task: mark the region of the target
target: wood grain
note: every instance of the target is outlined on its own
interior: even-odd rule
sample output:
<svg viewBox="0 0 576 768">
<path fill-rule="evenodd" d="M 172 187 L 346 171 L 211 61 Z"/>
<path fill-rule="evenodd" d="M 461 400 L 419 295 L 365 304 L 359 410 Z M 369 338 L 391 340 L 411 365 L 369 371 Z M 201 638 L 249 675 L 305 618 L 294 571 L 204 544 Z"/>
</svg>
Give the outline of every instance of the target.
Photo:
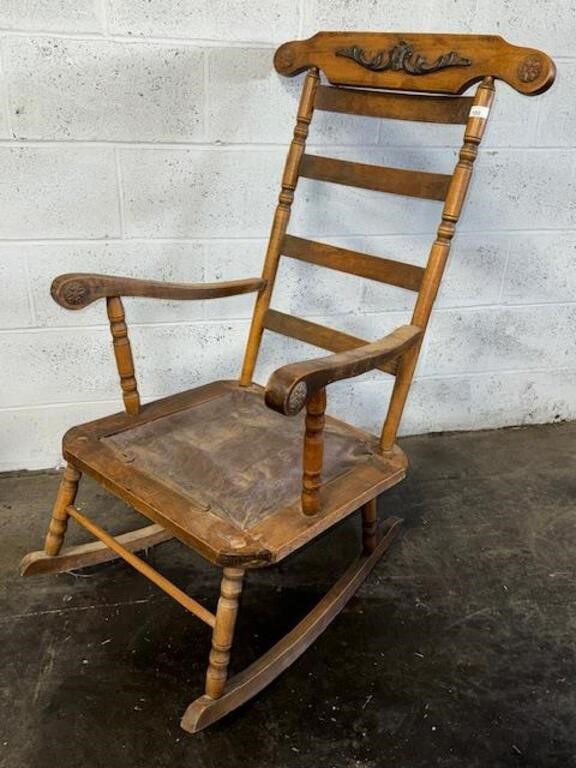
<svg viewBox="0 0 576 768">
<path fill-rule="evenodd" d="M 166 578 L 160 574 L 147 563 L 142 560 L 126 548 L 116 539 L 73 506 L 69 506 L 66 512 L 82 526 L 114 552 L 184 607 L 211 627 L 215 627 L 215 616 L 202 605 L 182 591 Z"/>
<path fill-rule="evenodd" d="M 306 415 L 303 454 L 303 474 L 301 500 L 302 510 L 308 516 L 317 514 L 320 508 L 320 499 L 321 477 L 323 464 L 324 442 L 323 432 L 325 420 L 324 415 L 326 408 L 326 390 L 322 388 L 313 394 L 306 403 Z"/>
<path fill-rule="evenodd" d="M 317 70 L 313 68 L 306 75 L 299 103 L 296 122 L 281 181 L 281 189 L 275 211 L 262 274 L 262 279 L 266 281 L 266 286 L 260 293 L 255 305 L 240 378 L 241 385 L 246 386 L 251 383 L 262 338 L 264 317 L 269 306 L 278 267 L 282 244 L 290 218 L 292 205 L 299 176 L 300 167 L 313 114 L 315 98 L 320 78 Z"/>
<path fill-rule="evenodd" d="M 22 560 L 20 564 L 20 575 L 27 576 L 46 574 L 61 573 L 84 568 L 118 559 L 119 555 L 101 542 L 97 541 L 61 549 L 57 555 L 51 557 L 42 551 L 28 553 Z M 157 524 L 152 524 L 137 530 L 115 536 L 118 543 L 122 545 L 125 549 L 132 552 L 144 550 L 173 538 L 172 534 Z"/>
<path fill-rule="evenodd" d="M 398 534 L 402 520 L 390 516 L 383 522 L 383 536 L 370 556 L 363 555 L 351 565 L 329 591 L 296 627 L 287 634 L 274 646 L 250 666 L 228 681 L 223 693 L 217 700 L 204 695 L 193 702 L 186 710 L 181 721 L 181 727 L 191 733 L 195 733 L 214 723 L 252 698 L 276 678 L 304 653 L 307 649 L 329 625 L 355 593 Z"/>
<path fill-rule="evenodd" d="M 289 507 L 283 508 L 251 529 L 252 535 L 260 537 L 275 554 L 275 558 L 279 561 L 297 551 L 308 542 L 312 541 L 349 515 L 356 513 L 364 504 L 402 481 L 406 477 L 407 458 L 397 446 L 394 452 L 385 458 L 376 456 L 356 470 L 348 473 L 328 482 L 324 482 L 320 491 L 320 507 L 318 513 L 312 516 L 302 515 L 300 499 Z"/>
<path fill-rule="evenodd" d="M 340 331 L 269 308 L 265 316 L 264 327 L 269 330 L 329 351 L 338 353 L 364 346 L 370 342 Z M 395 360 L 382 362 L 376 368 L 381 371 L 393 375 L 396 370 L 397 364 Z"/>
<path fill-rule="evenodd" d="M 478 149 L 486 128 L 487 119 L 470 115 L 465 130 L 464 140 L 443 209 L 437 236 L 431 248 L 420 291 L 413 312 L 411 322 L 426 330 L 444 272 L 453 239 L 469 186 Z M 381 450 L 386 453 L 393 449 L 402 414 L 405 406 L 418 359 L 420 344 L 414 346 L 400 361 L 393 391 L 381 436 Z M 492 78 L 486 78 L 478 88 L 474 98 L 474 106 L 490 110 L 494 96 L 494 86 Z"/>
<path fill-rule="evenodd" d="M 309 179 L 406 196 L 443 201 L 446 196 L 451 178 L 450 175 L 413 170 L 401 169 L 367 164 L 314 155 L 304 154 L 300 170 L 300 175 Z"/>
<path fill-rule="evenodd" d="M 520 93 L 531 95 L 542 93 L 552 85 L 555 75 L 555 66 L 550 57 L 537 49 L 515 46 L 496 35 L 440 34 L 335 31 L 320 32 L 308 39 L 284 43 L 276 52 L 274 62 L 277 71 L 286 76 L 294 76 L 312 67 L 321 70 L 330 82 L 336 85 L 442 94 L 459 94 L 475 83 L 489 77 L 502 80 Z M 430 64 L 438 61 L 453 54 L 458 65 L 447 65 L 432 71 L 416 73 L 409 71 L 417 68 L 420 60 Z M 390 60 L 390 55 L 395 49 L 398 53 L 387 69 L 377 69 Z M 355 48 L 357 53 L 355 58 L 352 52 Z"/>
<path fill-rule="evenodd" d="M 368 555 L 376 549 L 378 540 L 377 534 L 378 528 L 377 498 L 372 499 L 363 506 L 361 511 L 362 517 L 362 532 L 363 552 Z"/>
<path fill-rule="evenodd" d="M 247 532 L 220 518 L 200 505 L 195 505 L 187 498 L 158 478 L 142 471 L 132 463 L 119 460 L 117 453 L 101 439 L 159 419 L 164 416 L 190 408 L 223 395 L 231 388 L 237 388 L 237 382 L 213 382 L 207 385 L 143 405 L 139 413 L 135 416 L 119 413 L 73 428 L 66 433 L 63 442 L 63 451 L 66 459 L 142 514 L 169 531 L 178 539 L 215 564 L 227 567 L 239 566 L 256 567 L 269 562 L 273 555 Z"/>
<path fill-rule="evenodd" d="M 47 556 L 56 556 L 60 552 L 66 531 L 68 522 L 68 506 L 74 503 L 77 493 L 81 474 L 73 465 L 68 464 L 64 471 L 54 505 L 44 545 L 44 551 Z"/>
<path fill-rule="evenodd" d="M 447 124 L 466 124 L 470 108 L 473 102 L 472 97 L 427 96 L 366 91 L 357 89 L 340 88 L 321 85 L 318 91 L 315 107 L 320 110 L 378 118 Z"/>
<path fill-rule="evenodd" d="M 386 361 L 399 358 L 409 349 L 419 343 L 423 333 L 422 329 L 413 324 L 400 327 L 382 339 L 348 351 L 321 358 L 316 358 L 284 366 L 278 369 L 270 376 L 266 389 L 265 400 L 269 408 L 288 415 L 295 415 L 315 392 L 333 382 L 354 377 L 373 369 Z M 294 391 L 303 385 L 307 388 L 305 400 L 292 398 Z"/>
<path fill-rule="evenodd" d="M 51 287 L 52 298 L 61 306 L 70 310 L 79 310 L 99 299 L 108 297 L 121 296 L 177 300 L 206 300 L 259 291 L 264 287 L 265 281 L 260 278 L 254 278 L 213 283 L 194 284 L 172 283 L 97 274 L 79 273 L 62 274 L 54 280 Z"/>
<path fill-rule="evenodd" d="M 307 70 L 292 140 L 286 160 L 261 278 L 213 284 L 179 284 L 79 273 L 62 275 L 52 283 L 53 298 L 66 309 L 78 309 L 106 297 L 114 348 L 127 413 L 113 415 L 69 430 L 62 441 L 67 466 L 56 501 L 43 553 L 33 553 L 23 560 L 23 573 L 49 573 L 120 556 L 214 630 L 204 693 L 185 713 L 181 726 L 194 733 L 251 698 L 293 662 L 336 616 L 389 545 L 401 522 L 393 517 L 384 522 L 384 536 L 378 543 L 377 496 L 404 479 L 408 460 L 395 441 L 414 373 L 422 340 L 437 295 L 493 99 L 495 79 L 502 79 L 522 94 L 533 95 L 549 89 L 556 72 L 550 57 L 534 49 L 514 46 L 494 35 L 321 32 L 308 40 L 285 43 L 275 54 L 276 70 L 290 76 Z M 121 296 L 179 299 L 207 299 L 256 291 L 257 296 L 240 381 L 212 383 L 141 407 Z M 245 570 L 281 561 L 361 508 L 363 555 L 298 626 L 239 676 L 226 680 Z M 441 218 L 425 269 L 286 234 L 299 177 L 444 202 Z M 418 292 L 411 323 L 374 343 L 269 308 L 281 255 Z M 305 146 L 315 107 L 325 111 L 400 120 L 465 125 L 464 140 L 453 175 L 384 167 L 306 154 Z M 263 435 L 273 433 L 275 450 L 286 465 L 286 448 L 298 427 L 296 448 L 302 436 L 302 491 L 299 496 L 299 473 L 280 503 L 277 496 L 254 516 L 239 519 L 227 508 L 197 499 L 198 488 L 205 489 L 209 473 L 190 461 L 190 440 L 173 444 L 183 422 L 196 447 L 205 435 L 198 414 L 203 406 L 211 419 L 227 418 L 237 452 L 223 451 L 221 460 L 233 477 L 241 474 L 244 465 L 233 457 L 250 453 L 257 435 L 260 449 L 267 447 Z M 397 375 L 381 439 L 325 415 L 326 385 L 376 368 Z M 201 605 L 132 553 L 138 548 L 173 536 L 224 569 L 216 615 Z M 113 537 L 73 506 L 81 471 L 155 522 L 141 531 Z M 277 368 L 264 391 L 252 381 L 264 328 L 330 350 L 336 354 Z M 61 550 L 68 517 L 73 517 L 98 539 L 99 543 Z M 247 430 L 227 406 L 232 394 L 258 398 L 256 418 Z M 328 463 L 337 433 L 349 463 Z M 277 490 L 289 471 L 269 470 L 271 486 Z M 146 457 L 160 455 L 161 464 L 144 461 L 134 446 L 141 439 Z M 192 491 L 174 479 L 183 466 L 186 483 L 192 478 Z M 481 82 L 473 97 L 458 96 L 475 82 Z M 235 483 L 228 481 L 225 494 L 233 498 Z M 219 483 L 225 466 L 215 461 Z M 320 85 L 320 70 L 333 85 Z M 295 415 L 289 427 L 283 415 Z M 306 419 L 296 415 L 306 406 Z"/>
<path fill-rule="evenodd" d="M 218 603 L 207 672 L 205 694 L 209 699 L 217 699 L 222 695 L 227 677 L 227 673 L 238 610 L 239 600 L 242 590 L 244 570 L 235 568 L 224 568 L 221 583 Z"/>
<path fill-rule="evenodd" d="M 309 263 L 321 266 L 414 291 L 418 291 L 420 287 L 424 273 L 424 269 L 415 265 L 375 256 L 332 245 L 313 241 L 287 234 L 284 239 L 282 250 L 283 255 Z"/>
<path fill-rule="evenodd" d="M 138 414 L 140 407 L 140 400 L 138 391 L 133 359 L 123 305 L 119 297 L 115 296 L 107 298 L 107 310 L 117 368 L 119 374 L 124 404 L 127 413 L 133 415 Z"/>
<path fill-rule="evenodd" d="M 133 462 L 121 461 L 103 438 L 130 430 L 144 424 L 154 424 L 167 415 L 194 408 L 204 402 L 213 402 L 229 391 L 238 390 L 238 382 L 214 382 L 208 385 L 144 405 L 137 416 L 119 413 L 74 428 L 66 434 L 63 443 L 65 458 L 104 487 L 211 562 L 219 566 L 249 568 L 262 567 L 283 558 L 362 506 L 369 499 L 404 479 L 407 463 L 405 455 L 399 448 L 384 459 L 377 454 L 377 438 L 326 415 L 326 429 L 344 430 L 367 447 L 366 462 L 324 484 L 321 491 L 321 512 L 313 517 L 303 516 L 299 497 L 295 494 L 294 503 L 272 511 L 261 521 L 244 529 L 192 502 L 160 478 L 145 472 Z M 263 388 L 253 384 L 249 391 L 260 398 L 265 394 Z"/>
</svg>

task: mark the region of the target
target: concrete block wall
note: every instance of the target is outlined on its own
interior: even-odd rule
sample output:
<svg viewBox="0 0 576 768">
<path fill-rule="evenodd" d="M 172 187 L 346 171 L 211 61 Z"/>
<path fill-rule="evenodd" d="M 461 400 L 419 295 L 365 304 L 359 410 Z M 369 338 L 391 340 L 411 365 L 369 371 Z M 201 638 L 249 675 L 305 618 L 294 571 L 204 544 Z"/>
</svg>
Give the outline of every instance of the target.
<svg viewBox="0 0 576 768">
<path fill-rule="evenodd" d="M 60 463 L 60 438 L 66 427 L 120 409 L 119 391 L 102 303 L 76 313 L 63 311 L 49 299 L 50 279 L 65 271 L 96 271 L 171 280 L 202 281 L 259 274 L 287 143 L 290 136 L 299 83 L 278 78 L 271 66 L 273 49 L 283 40 L 337 28 L 498 33 L 515 43 L 540 47 L 555 56 L 560 74 L 551 92 L 530 100 L 501 85 L 471 192 L 403 423 L 403 433 L 496 427 L 576 417 L 576 101 L 572 95 L 576 63 L 574 3 L 543 0 L 538 4 L 511 0 L 407 0 L 396 4 L 362 0 L 2 0 L 0 16 L 0 470 L 52 467 Z M 142 395 L 146 400 L 238 372 L 253 299 L 245 296 L 192 304 L 126 300 Z M 422 264 L 439 216 L 439 204 L 301 181 L 291 232 Z M 408 318 L 412 299 L 404 292 L 301 264 L 282 263 L 275 306 L 369 338 L 376 338 Z M 311 135 L 311 151 L 369 162 L 452 171 L 462 132 L 460 127 L 424 126 L 318 114 Z M 378 373 L 332 388 L 330 409 L 374 430 L 384 416 L 391 381 Z M 276 365 L 319 351 L 267 334 L 258 373 L 261 382 Z"/>
</svg>

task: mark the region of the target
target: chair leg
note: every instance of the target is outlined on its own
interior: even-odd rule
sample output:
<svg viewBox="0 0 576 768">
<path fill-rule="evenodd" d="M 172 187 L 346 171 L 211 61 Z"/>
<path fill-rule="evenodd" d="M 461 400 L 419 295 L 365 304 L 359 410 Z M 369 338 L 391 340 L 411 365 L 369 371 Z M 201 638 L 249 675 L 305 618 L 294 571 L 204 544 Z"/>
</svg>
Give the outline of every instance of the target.
<svg viewBox="0 0 576 768">
<path fill-rule="evenodd" d="M 377 531 L 378 527 L 377 506 L 377 498 L 374 498 L 362 507 L 362 534 L 363 550 L 365 554 L 369 554 L 373 552 L 377 545 Z"/>
<path fill-rule="evenodd" d="M 47 556 L 55 556 L 59 553 L 63 543 L 68 521 L 67 507 L 74 503 L 76 496 L 81 474 L 76 468 L 68 464 L 65 469 L 56 498 L 48 530 L 45 541 L 44 550 Z"/>
<path fill-rule="evenodd" d="M 224 568 L 216 614 L 216 620 L 212 637 L 212 645 L 206 679 L 206 696 L 212 699 L 217 699 L 222 696 L 227 677 L 227 673 L 233 639 L 239 600 L 242 591 L 244 570 L 236 568 Z"/>
<path fill-rule="evenodd" d="M 205 694 L 199 697 L 188 706 L 181 721 L 182 728 L 191 733 L 196 733 L 214 723 L 252 698 L 275 679 L 295 661 L 329 625 L 356 591 L 391 544 L 398 532 L 402 521 L 398 518 L 389 517 L 382 521 L 382 535 L 372 554 L 359 556 L 318 604 L 289 632 L 270 649 L 248 667 L 226 681 L 226 687 L 217 699 Z M 220 605 L 217 614 L 217 623 L 220 616 Z"/>
</svg>

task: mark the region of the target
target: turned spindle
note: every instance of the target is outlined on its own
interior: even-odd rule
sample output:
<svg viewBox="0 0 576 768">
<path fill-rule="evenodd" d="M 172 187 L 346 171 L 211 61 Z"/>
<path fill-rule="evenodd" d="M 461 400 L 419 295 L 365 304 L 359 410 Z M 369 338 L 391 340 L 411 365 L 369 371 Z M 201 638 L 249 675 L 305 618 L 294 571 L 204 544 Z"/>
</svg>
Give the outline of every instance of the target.
<svg viewBox="0 0 576 768">
<path fill-rule="evenodd" d="M 122 301 L 119 297 L 108 297 L 107 302 L 107 312 L 109 318 L 114 350 L 126 412 L 132 415 L 138 414 L 140 409 L 140 402 L 135 375 L 133 359 Z"/>
<path fill-rule="evenodd" d="M 326 393 L 324 387 L 312 395 L 306 404 L 306 414 L 303 459 L 303 478 L 301 498 L 302 509 L 305 515 L 316 515 L 320 508 L 320 494 L 324 441 L 323 432 L 325 419 L 324 414 L 326 407 Z"/>
<path fill-rule="evenodd" d="M 378 517 L 377 516 L 377 498 L 373 498 L 362 507 L 362 534 L 363 550 L 365 554 L 370 554 L 375 550 L 377 543 Z"/>
<path fill-rule="evenodd" d="M 264 318 L 269 307 L 285 235 L 289 221 L 301 164 L 304 154 L 317 92 L 320 82 L 319 71 L 313 67 L 306 75 L 299 104 L 296 124 L 294 128 L 293 136 L 285 163 L 278 202 L 275 212 L 263 270 L 262 277 L 266 282 L 265 288 L 260 292 L 256 303 L 240 379 L 240 384 L 245 387 L 251 383 L 264 327 Z"/>
<path fill-rule="evenodd" d="M 461 147 L 458 160 L 448 189 L 436 238 L 431 248 L 428 261 L 412 317 L 411 323 L 419 328 L 426 329 L 442 278 L 450 251 L 453 239 L 472 176 L 474 163 L 485 131 L 488 111 L 483 117 L 477 117 L 475 111 L 471 109 L 466 125 L 463 143 Z M 401 357 L 398 365 L 395 382 L 380 442 L 382 452 L 387 455 L 393 451 L 397 433 L 416 367 L 421 344 L 421 341 Z M 492 77 L 486 77 L 479 86 L 474 97 L 473 108 L 489 111 L 494 97 L 494 86 Z"/>
<path fill-rule="evenodd" d="M 62 546 L 67 527 L 68 519 L 67 507 L 74 503 L 77 493 L 79 481 L 81 477 L 81 473 L 72 465 L 68 464 L 65 469 L 63 475 L 58 491 L 45 541 L 44 550 L 47 555 L 52 556 L 58 555 Z"/>
<path fill-rule="evenodd" d="M 206 677 L 206 685 L 205 692 L 208 697 L 216 699 L 222 695 L 227 677 L 230 654 L 234 633 L 239 601 L 243 585 L 244 570 L 236 568 L 224 568 L 216 614 L 216 621 L 213 632 L 211 649 Z"/>
</svg>

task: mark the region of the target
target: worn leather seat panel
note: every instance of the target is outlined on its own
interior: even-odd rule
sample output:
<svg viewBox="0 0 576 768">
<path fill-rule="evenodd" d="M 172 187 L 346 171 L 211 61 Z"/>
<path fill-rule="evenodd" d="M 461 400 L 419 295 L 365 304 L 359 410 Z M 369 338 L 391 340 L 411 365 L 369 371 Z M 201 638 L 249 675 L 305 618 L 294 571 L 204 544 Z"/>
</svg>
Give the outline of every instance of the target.
<svg viewBox="0 0 576 768">
<path fill-rule="evenodd" d="M 250 528 L 278 509 L 292 504 L 299 499 L 302 480 L 302 451 L 304 427 L 304 415 L 288 418 L 267 408 L 260 393 L 252 390 L 230 389 L 218 397 L 101 439 L 120 459 L 185 497 L 195 504 L 243 529 Z M 325 433 L 324 481 L 329 481 L 369 460 L 375 453 L 370 441 L 346 426 L 328 418 Z"/>
</svg>

